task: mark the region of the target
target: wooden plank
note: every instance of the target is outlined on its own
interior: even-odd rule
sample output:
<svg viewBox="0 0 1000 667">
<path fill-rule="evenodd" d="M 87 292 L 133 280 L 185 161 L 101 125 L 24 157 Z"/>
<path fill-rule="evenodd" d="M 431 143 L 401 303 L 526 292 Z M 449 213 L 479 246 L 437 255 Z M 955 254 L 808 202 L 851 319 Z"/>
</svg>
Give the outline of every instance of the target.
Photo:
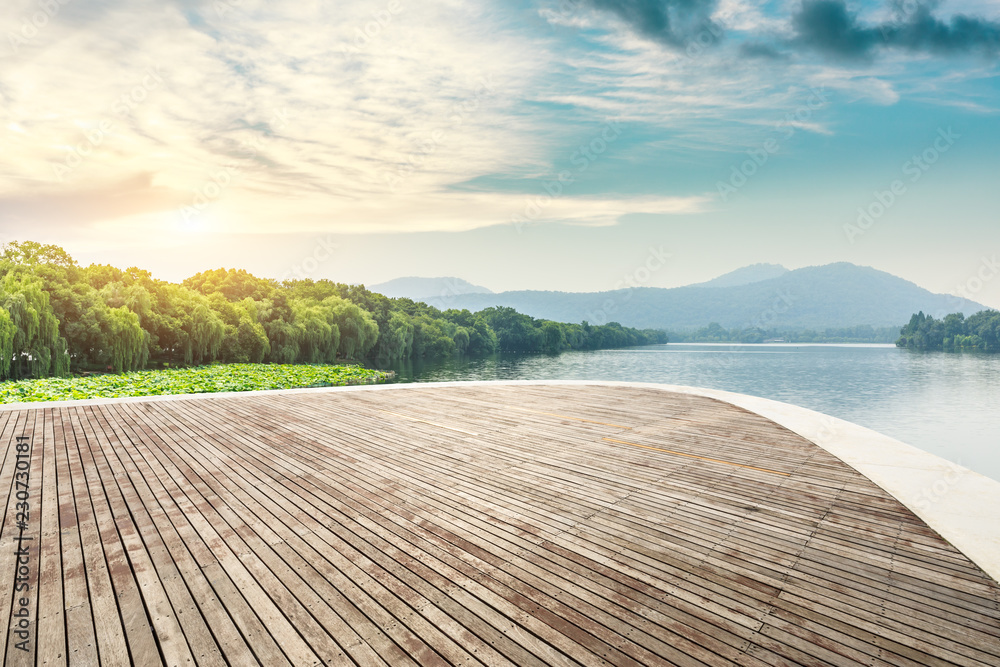
<svg viewBox="0 0 1000 667">
<path fill-rule="evenodd" d="M 243 563 L 208 519 L 215 511 L 204 492 L 218 500 L 202 483 L 190 483 L 184 471 L 189 467 L 177 468 L 164 452 L 171 449 L 169 443 L 161 441 L 158 434 L 170 434 L 170 429 L 159 425 L 155 432 L 143 426 L 147 440 L 160 446 L 149 446 L 145 440 L 134 442 L 151 471 L 151 476 L 162 488 L 161 504 L 171 501 L 177 505 L 168 513 L 175 525 L 194 544 L 202 543 L 206 549 L 198 551 L 198 562 L 216 595 L 228 612 L 233 622 L 252 649 L 256 659 L 266 665 L 297 664 L 314 664 L 319 660 L 304 643 L 271 598 L 267 596 Z M 281 637 L 281 642 L 276 641 L 274 635 Z M 138 404 L 137 409 L 142 410 L 145 406 Z"/>
<path fill-rule="evenodd" d="M 97 465 L 102 478 L 116 480 L 114 490 L 109 489 L 109 498 L 116 517 L 129 517 L 130 521 L 116 520 L 127 546 L 130 563 L 139 584 L 146 612 L 151 620 L 164 661 L 172 665 L 191 663 L 222 666 L 225 662 L 210 630 L 206 625 L 185 583 L 179 580 L 180 573 L 135 487 L 134 463 L 125 455 L 128 448 L 109 419 L 107 408 L 92 408 L 88 411 L 89 421 L 94 430 L 94 441 L 99 447 L 91 452 L 100 459 Z"/>
<path fill-rule="evenodd" d="M 109 541 L 116 546 L 114 555 L 108 554 L 109 568 L 122 567 L 122 573 L 115 582 L 119 608 L 128 640 L 131 658 L 135 664 L 159 665 L 162 661 L 172 665 L 193 664 L 194 660 L 164 587 L 135 523 L 134 512 L 140 508 L 130 509 L 122 492 L 116 471 L 110 465 L 106 452 L 110 447 L 107 430 L 97 419 L 96 408 L 89 406 L 83 409 L 81 417 L 84 438 L 88 445 L 84 459 L 92 494 L 98 488 L 102 489 L 104 502 L 98 505 L 98 519 L 102 526 L 102 535 L 107 545 Z"/>
<path fill-rule="evenodd" d="M 13 533 L 17 567 L 17 574 L 11 600 L 11 629 L 4 664 L 14 667 L 34 665 L 38 650 L 38 607 L 40 580 L 41 521 L 44 439 L 44 414 L 40 411 L 32 411 L 26 418 L 22 433 L 31 452 L 19 452 L 7 513 L 7 529 Z"/>
<path fill-rule="evenodd" d="M 153 477 L 133 441 L 139 436 L 130 427 L 131 422 L 120 414 L 118 406 L 108 406 L 103 413 L 116 427 L 121 434 L 115 451 L 132 484 L 135 498 L 131 504 L 138 506 L 135 512 L 143 533 L 148 534 L 155 530 L 166 553 L 158 568 L 164 568 L 170 573 L 168 581 L 175 572 L 177 583 L 168 584 L 168 591 L 190 644 L 195 651 L 198 664 L 213 665 L 221 662 L 232 664 L 253 664 L 256 659 L 197 563 L 195 546 L 205 550 L 204 543 L 191 534 L 186 541 L 174 524 L 172 518 L 179 518 L 173 505 L 162 506 L 159 499 L 164 498 L 162 485 L 159 496 L 148 481 Z M 190 530 L 190 525 L 184 522 L 183 526 Z"/>
<path fill-rule="evenodd" d="M 30 664 L 305 664 L 576 665 L 580 664 L 769 665 L 815 664 L 916 665 L 1000 665 L 1000 587 L 896 500 L 817 446 L 761 417 L 714 400 L 636 388 L 580 386 L 494 386 L 349 393 L 325 392 L 189 399 L 2 411 L 0 433 L 9 443 L 0 461 L 0 485 L 12 500 L 14 467 L 9 435 L 31 429 L 39 445 L 31 462 L 37 545 L 37 654 Z M 700 457 L 674 457 L 602 440 L 609 437 Z M 0 532 L 0 551 L 11 546 L 9 502 Z M 0 552 L 0 590 L 13 585 L 13 575 Z M 700 459 L 728 461 L 752 468 L 714 464 Z M 10 621 L 10 597 L 0 607 Z"/>
<path fill-rule="evenodd" d="M 468 534 L 468 533 L 469 532 L 465 533 Z M 696 649 L 695 649 L 693 650 L 698 650 Z"/>
<path fill-rule="evenodd" d="M 121 406 L 109 406 L 106 413 L 128 440 L 128 444 L 120 440 L 120 446 L 117 451 L 149 520 L 158 532 L 188 592 L 178 591 L 170 597 L 177 600 L 178 618 L 183 618 L 182 610 L 194 601 L 205 625 L 211 632 L 213 641 L 207 643 L 202 636 L 201 625 L 197 619 L 184 619 L 185 634 L 193 637 L 188 642 L 200 652 L 196 657 L 200 664 L 214 664 L 218 649 L 229 664 L 254 664 L 257 660 L 229 612 L 253 616 L 253 612 L 245 605 L 237 609 L 226 610 L 198 562 L 208 565 L 214 562 L 206 545 L 197 534 L 154 473 L 146 464 L 136 443 L 141 442 L 132 422 L 120 414 Z"/>
<path fill-rule="evenodd" d="M 3 457 L 0 467 L 0 489 L 6 490 L 7 494 L 3 509 L 3 521 L 0 525 L 0 589 L 3 593 L 0 597 L 0 618 L 6 623 L 4 635 L 0 640 L 0 658 L 6 659 L 9 648 L 8 643 L 13 638 L 11 633 L 13 596 L 17 564 L 16 550 L 16 537 L 18 533 L 15 518 L 14 478 L 16 459 L 16 437 L 23 434 L 28 415 L 22 412 L 6 413 L 1 433 Z"/>
<path fill-rule="evenodd" d="M 317 611 L 317 606 L 326 607 L 325 603 L 317 598 L 314 593 L 295 576 L 289 566 L 278 558 L 273 552 L 269 553 L 268 540 L 261 540 L 253 531 L 240 528 L 237 533 L 257 546 L 251 551 L 256 555 L 264 557 L 268 562 L 259 561 L 253 564 L 258 568 L 260 576 L 272 577 L 271 568 L 281 575 L 282 580 L 286 586 L 292 586 L 291 597 L 285 597 L 282 608 L 299 607 L 300 603 L 296 594 L 302 596 L 305 601 L 305 605 L 316 613 L 328 618 L 323 611 Z M 184 447 L 177 452 L 183 452 L 186 461 L 196 473 L 204 474 L 208 486 L 238 501 L 240 496 L 221 486 L 216 486 L 206 468 L 199 468 L 197 454 L 187 447 L 194 446 L 194 440 L 178 433 L 175 437 L 179 446 Z M 314 626 L 311 637 L 311 643 L 327 646 L 323 651 L 328 654 L 339 651 L 329 644 L 329 638 L 324 636 L 314 620 L 300 616 L 297 626 L 308 624 Z M 266 524 L 243 514 L 260 529 L 270 531 Z M 271 594 L 285 596 L 289 594 L 272 585 Z M 279 528 L 284 517 L 273 518 L 269 523 Z M 280 539 L 269 538 L 271 542 L 276 544 Z M 235 470 L 226 477 L 236 477 Z M 239 515 L 234 512 L 233 517 L 239 522 Z M 205 440 L 204 436 L 200 435 L 198 440 Z M 184 427 L 179 425 L 179 431 L 183 431 Z M 250 525 L 243 522 L 242 527 Z"/>
<path fill-rule="evenodd" d="M 57 444 L 55 410 L 49 409 L 42 412 L 44 427 L 41 445 L 43 452 L 42 486 L 38 515 L 41 522 L 40 563 L 38 617 L 38 646 L 36 665 L 55 665 L 67 662 L 67 651 L 65 605 L 63 590 L 63 569 L 60 516 L 60 503 L 56 456 L 60 445 Z"/>
<path fill-rule="evenodd" d="M 135 586 L 127 581 L 128 573 L 121 544 L 113 534 L 113 521 L 107 526 L 106 508 L 100 507 L 104 500 L 100 485 L 91 488 L 82 452 L 88 448 L 80 421 L 82 417 L 80 408 L 68 408 L 67 413 L 73 439 L 67 443 L 69 471 L 77 516 L 89 602 L 92 612 L 98 652 L 102 663 L 125 664 L 130 661 L 129 647 L 113 579 L 117 579 L 119 586 L 129 605 L 130 610 L 135 609 Z M 129 618 L 137 635 L 144 631 L 140 624 L 137 628 L 134 622 L 141 621 L 130 614 Z M 97 516 L 105 517 L 103 533 Z M 145 630 L 152 638 L 147 625 Z M 112 558 L 105 557 L 109 551 Z"/>
<path fill-rule="evenodd" d="M 99 665 L 98 645 L 87 578 L 87 567 L 84 559 L 79 519 L 69 462 L 70 446 L 76 446 L 66 410 L 54 410 L 51 417 L 53 421 L 56 472 L 58 480 L 59 521 L 62 567 L 62 583 L 65 613 L 66 633 L 66 655 L 73 665 Z"/>
<path fill-rule="evenodd" d="M 543 651 L 543 655 L 547 655 L 548 660 L 548 664 L 564 664 L 561 660 L 557 660 L 555 654 L 547 653 Z M 505 607 L 509 609 L 513 609 L 508 603 L 500 602 L 498 598 L 492 598 L 491 596 L 490 600 L 493 606 Z M 466 579 L 463 585 L 466 586 L 476 586 L 473 579 Z M 514 612 L 515 617 L 522 615 L 523 614 Z M 373 530 L 377 527 L 375 526 L 367 526 Z M 362 496 L 362 498 L 368 498 L 372 496 Z M 519 640 L 523 640 L 523 637 L 519 637 Z M 545 631 L 541 632 L 545 636 Z M 549 640 L 554 640 L 551 636 Z M 363 509 L 361 514 L 364 514 Z M 359 516 L 358 520 L 361 520 Z M 535 630 L 537 633 L 539 630 Z M 556 638 L 554 641 L 558 641 Z"/>
<path fill-rule="evenodd" d="M 541 578 L 537 577 L 532 577 L 532 580 L 536 582 L 536 585 L 546 586 L 546 582 Z M 469 530 L 465 530 L 463 534 L 468 535 L 475 535 L 477 528 L 473 527 Z M 447 512 L 452 508 L 448 508 L 443 505 L 441 509 L 445 512 Z M 490 531 L 490 525 L 483 524 L 486 531 Z M 541 577 L 545 577 L 546 575 L 540 571 L 538 571 Z M 645 617 L 637 622 L 642 623 L 646 622 L 645 621 Z M 561 593 L 557 590 L 553 590 L 555 594 L 558 595 Z M 525 563 L 520 563 L 521 567 L 525 567 Z M 604 602 L 599 602 L 598 604 L 604 605 Z M 632 637 L 636 636 L 630 633 L 630 634 L 631 638 Z M 612 609 L 614 606 L 612 603 Z M 698 649 L 692 649 L 696 651 Z M 440 512 L 437 514 L 440 515 Z M 426 502 L 426 496 L 425 499 Z"/>
<path fill-rule="evenodd" d="M 273 519 L 270 523 L 281 535 L 281 540 L 290 543 L 297 541 L 297 535 L 291 528 L 298 520 L 295 514 L 289 514 L 285 507 L 276 503 L 269 497 L 257 491 L 259 485 L 252 482 L 242 488 L 238 485 L 229 488 L 236 498 L 243 499 L 243 505 L 256 511 L 270 511 Z M 203 432 L 198 444 L 191 440 L 187 442 L 194 447 L 204 444 L 199 450 L 187 450 L 190 460 L 211 451 L 210 447 L 214 440 L 212 434 Z M 400 637 L 398 641 L 404 641 L 412 644 L 417 636 L 426 641 L 430 641 L 432 636 L 438 632 L 435 625 L 425 625 L 419 629 L 419 635 L 415 634 L 408 637 Z M 341 566 L 355 569 L 355 579 L 362 578 L 369 574 L 371 570 L 360 571 L 351 561 L 341 561 Z M 220 481 L 225 484 L 254 473 L 247 469 L 243 469 L 243 474 L 236 476 L 228 476 Z M 235 464 L 242 460 L 236 450 L 225 453 Z M 464 662 L 473 658 L 469 655 L 460 656 L 456 654 L 451 656 L 452 661 Z M 315 523 L 307 527 L 303 534 L 314 530 L 323 531 L 322 525 Z M 437 650 L 453 651 L 459 647 L 453 643 L 451 647 L 439 645 Z M 281 494 L 280 486 L 268 484 L 273 493 Z M 362 627 L 358 630 L 367 635 L 372 642 L 371 630 Z M 398 619 L 402 618 L 402 609 L 397 606 L 394 616 Z M 369 606 L 367 613 L 384 613 Z M 383 603 L 393 604 L 391 597 L 383 597 Z M 397 663 L 406 656 L 396 655 L 393 660 Z M 429 653 L 423 662 L 433 661 L 432 657 Z M 383 624 L 391 620 L 390 616 L 381 620 Z M 289 503 L 295 503 L 295 497 L 288 497 Z M 395 651 L 383 643 L 383 649 Z M 219 443 L 216 447 L 224 447 L 224 443 Z M 336 586 L 342 590 L 343 584 Z M 310 562 L 317 565 L 311 557 Z M 217 450 L 222 456 L 222 449 Z M 319 582 L 313 578 L 314 584 Z M 343 610 L 349 614 L 351 610 Z M 316 605 L 310 605 L 314 610 Z"/>
</svg>

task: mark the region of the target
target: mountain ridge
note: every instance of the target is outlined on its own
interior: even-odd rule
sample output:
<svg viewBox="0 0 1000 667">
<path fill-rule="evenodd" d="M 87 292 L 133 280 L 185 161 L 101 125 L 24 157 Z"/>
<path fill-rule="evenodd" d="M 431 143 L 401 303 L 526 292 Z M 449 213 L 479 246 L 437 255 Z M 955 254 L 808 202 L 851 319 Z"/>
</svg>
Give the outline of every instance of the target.
<svg viewBox="0 0 1000 667">
<path fill-rule="evenodd" d="M 495 294 L 492 290 L 469 282 L 463 279 L 455 277 L 426 277 L 409 276 L 398 278 L 367 287 L 372 291 L 379 293 L 391 298 L 408 298 L 418 301 L 428 302 L 428 300 L 447 299 L 451 297 L 466 294 Z"/>
<path fill-rule="evenodd" d="M 690 287 L 732 287 L 755 283 L 782 276 L 790 270 L 778 264 L 759 263 L 739 268 L 705 282 L 688 285 Z"/>
<path fill-rule="evenodd" d="M 567 322 L 587 321 L 595 325 L 616 321 L 626 326 L 684 331 L 696 329 L 714 322 L 728 328 L 751 328 L 821 329 L 863 325 L 880 326 L 902 326 L 918 310 L 939 317 L 952 312 L 971 314 L 988 307 L 957 296 L 936 294 L 900 277 L 869 267 L 841 262 L 786 271 L 777 277 L 731 286 L 707 286 L 703 283 L 673 288 L 642 287 L 590 293 L 526 290 L 484 294 L 451 295 L 445 307 L 476 311 L 492 306 L 508 306 L 536 318 Z"/>
</svg>

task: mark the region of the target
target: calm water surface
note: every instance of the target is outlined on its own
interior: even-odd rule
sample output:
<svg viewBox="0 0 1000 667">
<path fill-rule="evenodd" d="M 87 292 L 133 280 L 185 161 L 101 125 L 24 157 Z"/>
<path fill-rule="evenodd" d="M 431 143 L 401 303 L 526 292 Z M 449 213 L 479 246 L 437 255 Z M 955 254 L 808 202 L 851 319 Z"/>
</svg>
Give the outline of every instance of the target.
<svg viewBox="0 0 1000 667">
<path fill-rule="evenodd" d="M 924 353 L 878 345 L 756 345 L 671 344 L 618 350 L 564 353 L 556 356 L 503 356 L 474 360 L 451 360 L 437 363 L 396 365 L 395 369 L 401 382 L 425 382 L 467 380 L 593 380 L 640 381 L 697 386 L 738 392 L 791 403 L 855 422 L 1000 480 L 1000 355 Z"/>
</svg>

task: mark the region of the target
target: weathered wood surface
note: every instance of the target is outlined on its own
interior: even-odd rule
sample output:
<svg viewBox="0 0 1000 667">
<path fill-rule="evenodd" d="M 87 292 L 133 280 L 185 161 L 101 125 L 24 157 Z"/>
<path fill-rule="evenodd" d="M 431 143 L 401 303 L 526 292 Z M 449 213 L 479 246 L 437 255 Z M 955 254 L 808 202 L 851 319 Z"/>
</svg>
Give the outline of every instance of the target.
<svg viewBox="0 0 1000 667">
<path fill-rule="evenodd" d="M 239 396 L 0 411 L 0 485 L 9 492 L 0 537 L 0 612 L 10 628 L 0 643 L 4 664 L 335 665 L 1000 665 L 1000 587 L 893 498 L 819 447 L 759 416 L 710 399 L 637 388 L 588 386 L 434 387 L 420 390 Z M 17 435 L 30 441 L 26 478 L 16 452 Z M 17 502 L 28 502 L 28 520 L 17 526 Z M 27 613 L 27 640 L 13 632 Z"/>
</svg>

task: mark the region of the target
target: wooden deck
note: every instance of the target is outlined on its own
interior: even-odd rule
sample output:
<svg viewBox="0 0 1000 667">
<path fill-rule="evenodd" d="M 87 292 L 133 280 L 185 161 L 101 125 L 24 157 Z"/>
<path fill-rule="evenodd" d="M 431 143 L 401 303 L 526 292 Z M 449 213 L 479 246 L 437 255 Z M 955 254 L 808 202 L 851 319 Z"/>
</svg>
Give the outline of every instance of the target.
<svg viewBox="0 0 1000 667">
<path fill-rule="evenodd" d="M 3 447 L 0 483 L 9 491 L 0 541 L 0 612 L 11 628 L 0 641 L 5 664 L 18 665 L 476 665 L 1000 665 L 1000 586 L 894 499 L 816 445 L 759 416 L 708 398 L 626 387 L 494 386 L 236 396 L 0 411 Z M 18 459 L 17 435 L 30 444 Z"/>
</svg>

